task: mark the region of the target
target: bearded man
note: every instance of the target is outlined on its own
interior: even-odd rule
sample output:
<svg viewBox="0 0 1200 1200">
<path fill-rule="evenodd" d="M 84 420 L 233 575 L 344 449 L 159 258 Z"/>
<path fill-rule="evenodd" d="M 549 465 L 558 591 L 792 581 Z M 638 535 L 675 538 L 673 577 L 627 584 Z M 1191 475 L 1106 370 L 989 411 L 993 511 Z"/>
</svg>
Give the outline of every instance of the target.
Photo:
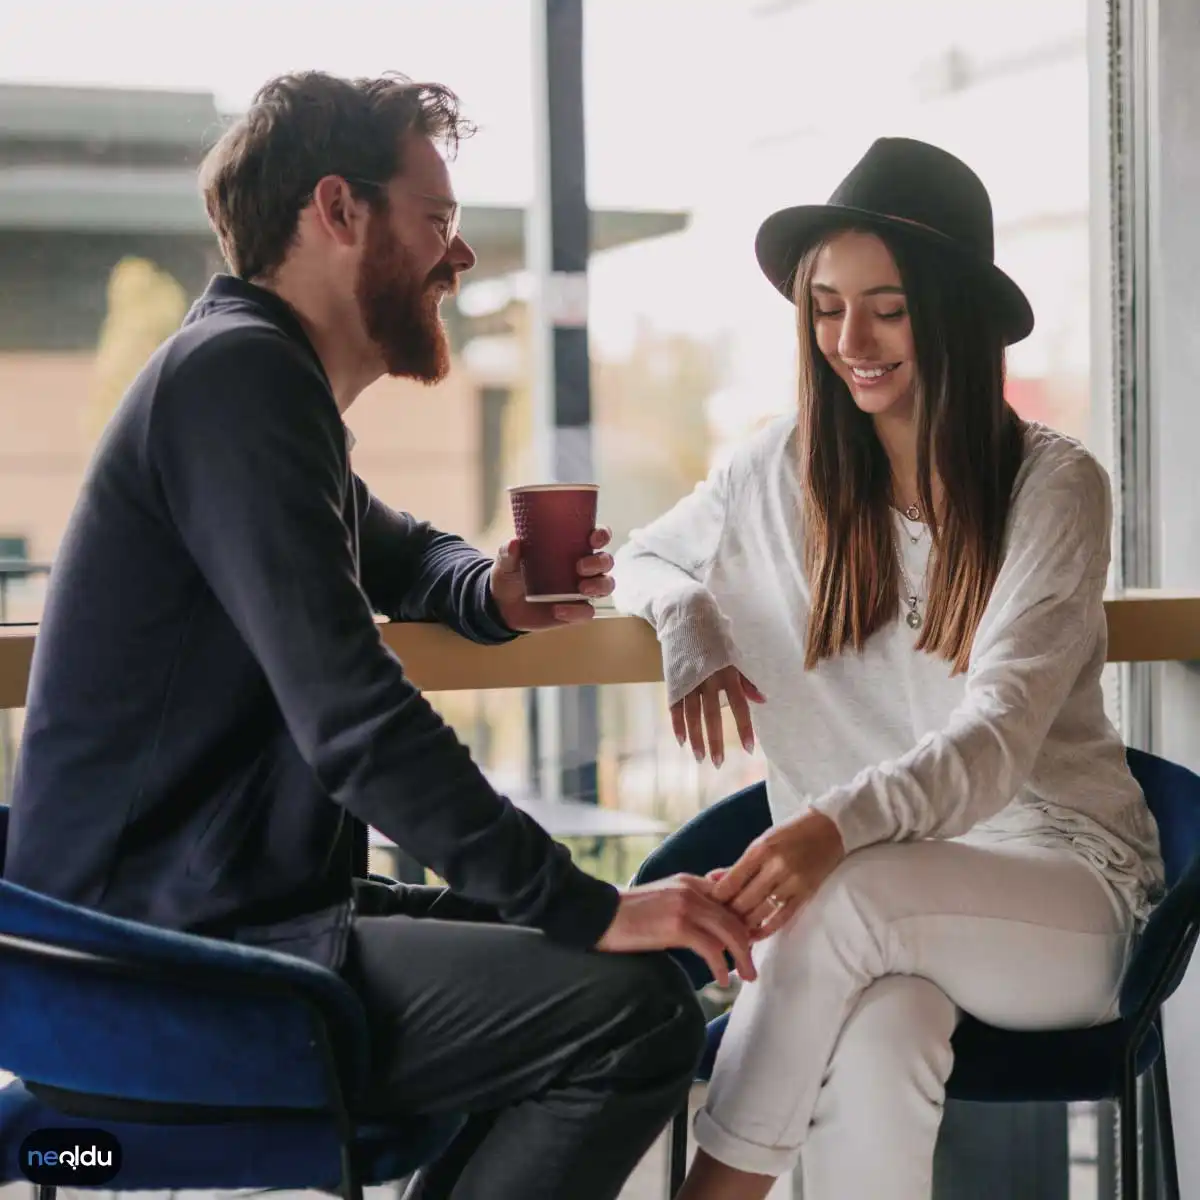
<svg viewBox="0 0 1200 1200">
<path fill-rule="evenodd" d="M 689 946 L 727 978 L 724 950 L 753 978 L 746 928 L 695 878 L 621 891 L 584 873 L 536 823 L 496 792 L 383 643 L 374 617 L 439 622 L 480 643 L 592 617 L 591 604 L 533 605 L 524 600 L 516 542 L 495 559 L 381 502 L 352 471 L 344 412 L 382 374 L 438 383 L 451 362 L 438 306 L 476 261 L 462 234 L 445 156 L 467 129 L 449 89 L 396 76 L 351 81 L 311 71 L 269 81 L 208 154 L 201 173 L 203 199 L 228 264 L 133 383 L 102 436 L 57 557 L 35 652 L 4 867 L 8 881 L 117 916 L 298 955 L 342 973 L 362 995 L 373 1036 L 370 1086 L 355 1115 L 453 1112 L 468 1116 L 460 1136 L 414 1187 L 421 1197 L 605 1200 L 616 1196 L 634 1164 L 685 1097 L 704 1034 L 702 1017 L 683 975 L 661 950 Z M 367 828 L 373 825 L 450 887 L 373 886 L 367 879 Z M 598 598 L 612 591 L 606 530 L 579 564 L 582 594 Z"/>
</svg>

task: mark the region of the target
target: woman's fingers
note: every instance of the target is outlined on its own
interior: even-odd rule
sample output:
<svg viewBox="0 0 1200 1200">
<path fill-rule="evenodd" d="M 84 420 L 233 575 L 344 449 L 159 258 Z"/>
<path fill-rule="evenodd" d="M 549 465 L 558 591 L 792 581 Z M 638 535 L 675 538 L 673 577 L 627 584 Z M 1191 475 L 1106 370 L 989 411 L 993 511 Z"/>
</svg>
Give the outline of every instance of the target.
<svg viewBox="0 0 1200 1200">
<path fill-rule="evenodd" d="M 753 918 L 766 906 L 773 907 L 772 899 L 785 900 L 803 890 L 803 881 L 795 877 L 784 860 L 767 838 L 751 844 L 742 857 L 723 877 L 714 883 L 713 898 L 727 906 L 753 928 L 756 923 Z"/>
<path fill-rule="evenodd" d="M 739 681 L 730 686 L 726 692 L 729 698 L 730 709 L 742 744 L 747 753 L 753 753 L 755 742 L 752 721 L 746 695 L 739 675 Z"/>
<path fill-rule="evenodd" d="M 770 903 L 772 897 L 783 900 L 795 890 L 793 881 L 789 880 L 784 872 L 767 863 L 757 872 L 727 904 L 741 917 L 746 919 L 759 908 Z"/>
<path fill-rule="evenodd" d="M 767 939 L 787 926 L 803 905 L 803 897 L 794 897 L 784 902 L 782 907 L 774 909 L 766 919 L 754 929 L 751 935 L 753 941 L 757 942 Z"/>
<path fill-rule="evenodd" d="M 718 688 L 705 684 L 701 691 L 705 729 L 707 734 L 709 750 L 713 764 L 718 769 L 724 762 L 723 721 L 720 703 L 720 692 Z"/>
<path fill-rule="evenodd" d="M 684 713 L 684 704 L 682 700 L 671 706 L 670 711 L 672 730 L 677 741 L 681 747 L 686 743 L 687 735 Z"/>
<path fill-rule="evenodd" d="M 670 708 L 672 729 L 679 745 L 689 743 L 698 762 L 710 755 L 715 766 L 721 767 L 725 756 L 723 719 L 721 698 L 723 693 L 727 697 L 739 739 L 747 753 L 753 753 L 755 746 L 753 724 L 748 702 L 765 703 L 765 698 L 755 685 L 731 665 L 716 672 Z"/>
<path fill-rule="evenodd" d="M 705 747 L 703 729 L 702 702 L 701 694 L 698 689 L 686 696 L 683 702 L 687 736 L 697 762 L 702 762 L 705 757 Z"/>
<path fill-rule="evenodd" d="M 746 926 L 752 931 L 752 938 L 760 941 L 764 929 L 772 930 L 780 927 L 780 915 L 789 907 L 793 912 L 801 906 L 808 894 L 807 891 L 799 892 L 795 890 L 794 882 L 788 881 L 778 886 L 744 918 Z"/>
<path fill-rule="evenodd" d="M 757 875 L 765 857 L 765 851 L 760 843 L 752 843 L 739 860 L 729 868 L 722 878 L 715 883 L 712 897 L 720 903 L 732 906 L 734 902 Z"/>
</svg>

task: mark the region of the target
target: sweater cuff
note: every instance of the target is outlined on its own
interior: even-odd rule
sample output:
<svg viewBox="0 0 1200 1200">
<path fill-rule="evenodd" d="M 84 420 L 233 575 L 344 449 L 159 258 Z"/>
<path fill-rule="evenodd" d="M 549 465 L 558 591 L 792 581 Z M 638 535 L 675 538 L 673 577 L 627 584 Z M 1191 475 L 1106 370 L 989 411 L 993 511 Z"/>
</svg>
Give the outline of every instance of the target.
<svg viewBox="0 0 1200 1200">
<path fill-rule="evenodd" d="M 838 828 L 847 855 L 867 846 L 893 840 L 894 824 L 870 793 L 851 787 L 841 787 L 826 793 L 812 802 L 811 808 L 830 818 Z"/>
<path fill-rule="evenodd" d="M 662 650 L 664 677 L 667 687 L 669 707 L 675 704 L 711 675 L 734 663 L 736 657 L 727 622 L 709 593 L 701 592 L 693 595 L 677 612 L 661 623 L 658 634 Z"/>
<path fill-rule="evenodd" d="M 522 636 L 521 631 L 512 630 L 504 621 L 493 595 L 490 583 L 490 568 L 486 571 L 482 571 L 476 583 L 477 592 L 476 619 L 473 623 L 476 634 L 476 640 L 484 644 L 504 644 Z"/>
<path fill-rule="evenodd" d="M 535 923 L 553 942 L 580 949 L 592 949 L 607 931 L 616 914 L 620 893 L 613 885 L 591 876 L 572 864 L 570 868 L 571 875 L 561 883 L 552 902 L 541 913 Z"/>
</svg>

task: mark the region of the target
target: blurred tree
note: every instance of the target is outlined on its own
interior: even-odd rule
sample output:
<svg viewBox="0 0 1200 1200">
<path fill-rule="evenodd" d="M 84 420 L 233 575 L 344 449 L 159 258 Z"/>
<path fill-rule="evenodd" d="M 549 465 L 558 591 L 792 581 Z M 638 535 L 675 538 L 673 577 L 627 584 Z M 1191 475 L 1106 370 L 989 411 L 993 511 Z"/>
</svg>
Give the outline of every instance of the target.
<svg viewBox="0 0 1200 1200">
<path fill-rule="evenodd" d="M 605 523 L 613 528 L 616 542 L 624 541 L 631 529 L 661 514 L 708 474 L 712 445 L 706 404 L 722 383 L 725 372 L 725 347 L 677 333 L 663 333 L 642 321 L 628 357 L 617 360 L 597 360 L 593 366 L 594 453 L 602 492 L 601 504 Z"/>
<path fill-rule="evenodd" d="M 90 440 L 95 440 L 106 425 L 128 387 L 156 348 L 177 329 L 186 312 L 188 301 L 184 289 L 171 275 L 146 258 L 128 256 L 121 259 L 110 272 L 107 291 L 107 312 L 100 331 L 94 367 L 93 388 L 85 414 L 86 431 Z"/>
</svg>

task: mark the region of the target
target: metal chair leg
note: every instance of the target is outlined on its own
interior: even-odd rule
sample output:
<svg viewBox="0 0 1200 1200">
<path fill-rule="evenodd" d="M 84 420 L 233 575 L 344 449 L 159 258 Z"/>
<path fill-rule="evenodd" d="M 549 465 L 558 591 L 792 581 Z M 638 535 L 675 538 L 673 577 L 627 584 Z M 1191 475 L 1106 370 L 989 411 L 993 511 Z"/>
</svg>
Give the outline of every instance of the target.
<svg viewBox="0 0 1200 1200">
<path fill-rule="evenodd" d="M 1181 1200 L 1177 1160 L 1165 1049 L 1166 1045 L 1153 1065 L 1151 1075 L 1155 1105 L 1157 1132 L 1160 1151 L 1160 1173 L 1165 1195 L 1164 1200 Z"/>
<path fill-rule="evenodd" d="M 363 1200 L 363 1186 L 357 1170 L 353 1162 L 352 1151 L 348 1143 L 343 1142 L 341 1149 L 341 1164 L 342 1174 L 340 1191 L 343 1200 Z"/>
<path fill-rule="evenodd" d="M 688 1108 L 686 1103 L 673 1119 L 670 1129 L 668 1149 L 668 1200 L 673 1200 L 683 1185 L 686 1176 L 688 1135 Z"/>
<path fill-rule="evenodd" d="M 1125 1067 L 1121 1094 L 1118 1101 L 1119 1133 L 1120 1200 L 1140 1200 L 1138 1137 L 1138 1106 L 1136 1078 L 1131 1061 Z"/>
<path fill-rule="evenodd" d="M 1139 1195 L 1147 1200 L 1161 1200 L 1159 1149 L 1154 1133 L 1156 1126 L 1156 1105 L 1149 1074 L 1140 1075 L 1137 1082 L 1139 1121 Z"/>
</svg>

